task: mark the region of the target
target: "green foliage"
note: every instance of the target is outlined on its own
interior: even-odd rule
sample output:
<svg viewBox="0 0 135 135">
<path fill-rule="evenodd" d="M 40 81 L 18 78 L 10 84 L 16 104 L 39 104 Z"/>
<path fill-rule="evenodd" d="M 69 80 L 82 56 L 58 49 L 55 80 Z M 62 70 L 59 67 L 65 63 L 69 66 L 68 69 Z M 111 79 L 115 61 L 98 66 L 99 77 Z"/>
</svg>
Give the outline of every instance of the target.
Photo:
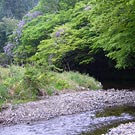
<svg viewBox="0 0 135 135">
<path fill-rule="evenodd" d="M 94 61 L 95 54 L 103 52 L 109 58 L 116 63 L 116 68 L 134 68 L 135 63 L 134 59 L 135 59 L 134 35 L 135 23 L 134 25 L 135 17 L 134 8 L 135 4 L 132 0 L 125 2 L 124 0 L 116 1 L 104 1 L 94 0 L 90 1 L 86 0 L 81 1 L 79 0 L 72 1 L 62 0 L 56 1 L 58 0 L 40 0 L 40 1 L 37 7 L 32 10 L 38 10 L 44 13 L 26 24 L 23 29 L 21 38 L 19 39 L 19 43 L 14 50 L 15 58 L 14 56 L 15 61 L 22 63 L 32 62 L 35 61 L 39 64 L 48 66 L 53 65 L 67 69 L 67 66 L 70 71 L 70 65 L 74 64 L 77 65 L 81 64 L 86 65 Z"/>
<path fill-rule="evenodd" d="M 1 24 L 3 24 L 4 29 L 5 27 L 6 36 L 10 35 L 13 30 L 15 29 L 18 22 L 17 20 L 9 18 L 4 17 L 3 19 L 2 17 L 2 21 Z"/>
<path fill-rule="evenodd" d="M 66 72 L 60 73 L 49 71 L 45 72 L 45 69 L 43 68 L 41 69 L 33 67 L 31 69 L 30 67 L 26 70 L 24 78 L 25 85 L 28 87 L 25 89 L 29 88 L 34 91 L 35 89 L 37 93 L 40 90 L 45 90 L 48 94 L 52 94 L 54 92 L 58 90 L 69 89 L 71 89 L 70 88 L 75 90 L 76 89 L 80 86 L 87 88 L 93 89 L 97 89 L 101 88 L 101 87 L 100 83 L 95 80 L 94 78 L 90 77 L 87 75 L 81 75 L 80 73 L 76 72 L 77 73 L 71 72 Z M 37 94 L 38 96 L 38 93 Z"/>
<path fill-rule="evenodd" d="M 39 69 L 34 67 L 35 66 L 30 66 L 28 65 L 25 69 L 25 71 L 23 81 L 23 85 L 26 86 L 26 89 L 30 89 L 37 94 L 38 94 L 37 91 L 38 93 L 38 88 L 39 90 L 41 86 L 42 88 L 42 84 L 39 82 L 44 80 L 42 79 L 45 78 L 46 78 L 45 72 L 41 72 L 43 71 Z"/>
<path fill-rule="evenodd" d="M 24 72 L 23 68 L 22 68 L 15 66 L 11 65 L 13 66 L 11 66 L 8 68 L 4 68 L 0 67 L 0 102 L 5 102 L 13 98 L 14 98 L 14 94 L 16 89 L 20 83 L 21 80 L 23 76 L 23 70 Z"/>
<path fill-rule="evenodd" d="M 91 47 L 93 43 L 92 39 L 95 34 L 90 28 L 90 22 L 89 18 L 90 10 L 85 10 L 86 7 L 89 7 L 89 5 L 85 6 L 87 5 L 83 2 L 80 2 L 79 4 L 78 2 L 73 10 L 69 10 L 70 12 L 69 18 L 71 18 L 64 24 L 66 25 L 57 25 L 53 31 L 53 32 L 51 35 L 50 39 L 48 39 L 42 40 L 38 46 L 38 51 L 34 57 L 34 58 L 38 60 L 38 62 L 42 63 L 46 61 L 46 62 L 57 65 L 58 66 L 62 65 L 64 67 L 69 64 L 70 61 L 80 64 L 87 64 L 93 61 L 93 57 L 91 53 L 90 54 L 91 48 Z M 62 15 L 67 16 L 63 14 L 66 12 L 62 12 Z"/>
<path fill-rule="evenodd" d="M 11 34 L 12 34 L 13 31 L 16 27 L 18 21 L 14 19 L 4 17 L 4 19 L 3 17 L 0 23 L 0 52 L 3 52 L 3 48 L 8 40 L 8 36 Z"/>
<path fill-rule="evenodd" d="M 61 74 L 58 75 L 65 77 L 62 79 L 69 80 L 70 84 L 73 88 L 74 89 L 80 86 L 91 89 L 100 89 L 102 87 L 99 82 L 94 79 L 95 78 L 88 76 L 90 75 L 81 74 L 77 72 L 65 72 Z"/>
<path fill-rule="evenodd" d="M 25 14 L 28 11 L 37 4 L 38 0 L 1 0 L 0 3 L 0 54 L 2 51 L 2 53 L 4 52 L 3 47 L 6 46 L 9 39 L 9 36 L 14 32 L 12 31 L 16 28 L 18 21 L 18 19 L 22 19 L 22 18 Z M 10 42 L 12 42 L 12 39 L 10 39 Z M 16 42 L 16 39 L 15 40 Z"/>
<path fill-rule="evenodd" d="M 12 65 L 7 68 L 4 68 L 0 67 L 0 101 L 1 103 L 8 102 L 19 102 L 31 100 L 35 100 L 36 99 L 40 96 L 51 95 L 57 91 L 60 91 L 66 89 L 70 89 L 75 90 L 82 86 L 83 87 L 93 89 L 97 89 L 101 88 L 101 84 L 91 77 L 90 77 L 87 75 L 82 75 L 79 73 L 69 72 L 65 72 L 61 73 L 50 71 L 45 67 L 28 65 L 25 67 L 24 68 L 22 67 Z"/>
<path fill-rule="evenodd" d="M 0 20 L 4 17 L 12 18 L 21 19 L 25 14 L 26 13 L 31 9 L 37 4 L 38 0 L 1 0 L 0 3 Z"/>
<path fill-rule="evenodd" d="M 91 21 L 93 25 L 93 29 L 99 33 L 99 36 L 93 41 L 95 42 L 94 47 L 99 48 L 103 48 L 103 49 L 107 54 L 108 57 L 116 61 L 116 67 L 121 68 L 134 67 L 135 65 L 135 60 L 134 62 L 135 56 L 135 49 L 134 44 L 135 40 L 134 36 L 135 32 L 135 14 L 134 10 L 135 2 L 131 1 L 133 0 L 126 1 L 122 0 L 116 1 L 110 1 L 106 0 L 101 2 L 102 1 L 97 0 L 95 3 L 93 0 L 93 6 L 91 14 Z"/>
<path fill-rule="evenodd" d="M 5 66 L 9 64 L 9 58 L 6 54 L 2 53 L 0 53 L 0 65 L 1 65 Z"/>
<path fill-rule="evenodd" d="M 67 0 L 40 0 L 40 1 L 37 7 L 36 6 L 36 10 L 40 10 L 45 13 L 57 13 L 62 10 L 66 10 L 65 11 L 69 9 L 74 8 L 75 4 L 80 1 L 82 0 L 69 0 L 71 1 Z"/>
<path fill-rule="evenodd" d="M 37 18 L 33 20 L 27 24 L 25 26 L 23 30 L 22 36 L 20 40 L 21 43 L 19 45 L 15 50 L 15 54 L 17 62 L 18 61 L 22 61 L 26 62 L 29 61 L 29 58 L 36 53 L 37 49 L 37 47 L 43 39 L 47 39 L 50 38 L 50 35 L 53 31 L 54 27 L 58 26 L 56 25 L 61 25 L 68 21 L 69 19 L 68 15 L 70 14 L 70 10 L 69 12 L 65 12 L 62 14 L 55 15 L 53 14 L 45 16 L 40 16 Z M 65 16 L 66 13 L 66 18 Z"/>
<path fill-rule="evenodd" d="M 74 9 L 70 9 L 66 11 L 59 10 L 59 14 L 52 14 L 40 16 L 29 23 L 25 25 L 21 39 L 21 43 L 20 44 L 17 48 L 15 52 L 17 55 L 18 60 L 21 61 L 21 57 L 25 62 L 31 60 L 38 61 L 38 63 L 43 63 L 41 64 L 47 63 L 47 65 L 58 63 L 61 64 L 61 61 L 63 61 L 64 57 L 75 52 L 77 55 L 73 58 L 75 62 L 77 62 L 81 64 L 84 63 L 88 63 L 93 60 L 92 55 L 88 52 L 90 52 L 90 46 L 92 45 L 92 41 L 91 38 L 94 34 L 90 29 L 89 16 L 90 10 L 85 10 L 86 7 L 90 7 L 88 5 L 86 6 L 85 2 L 80 2 L 75 5 Z M 58 37 L 57 33 L 61 35 Z M 38 47 L 38 51 L 37 53 L 37 49 Z M 67 61 L 64 62 L 67 63 Z M 81 51 L 81 56 L 80 54 Z M 30 57 L 33 56 L 32 58 Z"/>
</svg>

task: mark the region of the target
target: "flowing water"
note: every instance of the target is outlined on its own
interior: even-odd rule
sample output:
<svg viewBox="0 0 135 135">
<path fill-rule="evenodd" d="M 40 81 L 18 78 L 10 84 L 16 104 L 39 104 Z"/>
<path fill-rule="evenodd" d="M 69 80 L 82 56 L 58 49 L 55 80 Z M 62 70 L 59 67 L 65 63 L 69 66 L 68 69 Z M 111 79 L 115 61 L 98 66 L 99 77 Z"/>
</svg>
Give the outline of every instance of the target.
<svg viewBox="0 0 135 135">
<path fill-rule="evenodd" d="M 0 135 L 101 135 L 102 133 L 106 133 L 109 128 L 113 126 L 115 126 L 123 122 L 125 122 L 134 121 L 135 117 L 135 107 L 127 106 L 128 107 L 119 106 L 121 107 L 109 108 L 101 111 L 101 110 L 97 112 L 93 111 L 94 112 L 84 112 L 79 114 L 75 114 L 66 116 L 62 116 L 46 121 L 37 122 L 33 123 L 16 125 L 15 126 L 5 127 L 0 129 Z"/>
</svg>

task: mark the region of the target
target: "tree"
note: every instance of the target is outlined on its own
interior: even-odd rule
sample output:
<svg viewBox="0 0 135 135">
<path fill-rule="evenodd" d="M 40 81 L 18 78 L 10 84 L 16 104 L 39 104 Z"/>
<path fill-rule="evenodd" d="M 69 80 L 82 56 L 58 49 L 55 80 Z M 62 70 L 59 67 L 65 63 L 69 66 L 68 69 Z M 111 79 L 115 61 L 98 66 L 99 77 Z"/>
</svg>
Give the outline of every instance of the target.
<svg viewBox="0 0 135 135">
<path fill-rule="evenodd" d="M 4 17 L 0 23 L 0 52 L 3 52 L 4 51 L 3 48 L 8 40 L 8 35 L 9 37 L 10 33 L 11 35 L 16 26 L 18 21 L 14 19 Z"/>
<path fill-rule="evenodd" d="M 43 42 L 42 40 L 38 46 L 38 51 L 34 57 L 36 59 L 41 63 L 48 62 L 48 64 L 54 64 L 58 66 L 62 65 L 62 67 L 67 67 L 65 66 L 71 64 L 71 61 L 78 64 L 86 64 L 90 63 L 93 59 L 92 54 L 90 53 L 92 42 L 91 38 L 92 38 L 94 34 L 90 29 L 89 15 L 90 9 L 89 5 L 85 5 L 85 3 L 83 2 L 79 2 L 74 8 L 74 9 L 66 11 L 66 13 L 70 11 L 70 13 L 68 17 L 71 18 L 64 24 L 66 25 L 57 25 L 53 31 L 50 38 L 48 39 L 44 39 Z M 60 15 L 66 16 L 65 12 L 59 12 Z M 61 16 L 58 16 L 58 20 L 59 18 Z"/>
<path fill-rule="evenodd" d="M 37 52 L 37 47 L 40 43 L 43 40 L 51 38 L 51 34 L 56 26 L 62 25 L 67 22 L 70 18 L 67 16 L 71 13 L 70 11 L 68 12 L 63 11 L 61 14 L 56 14 L 58 15 L 53 14 L 38 16 L 38 17 L 34 19 L 29 22 L 23 27 L 22 34 L 19 40 L 20 40 L 20 42 L 15 49 L 15 51 L 16 57 L 18 61 L 21 60 L 22 57 L 25 62 L 27 58 L 27 60 Z"/>
<path fill-rule="evenodd" d="M 134 9 L 135 5 L 135 1 L 133 0 L 126 1 L 124 0 L 118 0 L 120 1 L 114 0 L 115 1 L 106 0 L 102 1 L 98 0 L 95 1 L 93 0 L 92 6 L 91 21 L 93 25 L 93 28 L 98 34 L 94 41 L 95 43 L 93 47 L 94 48 L 101 48 L 106 52 L 106 56 L 116 61 L 116 67 L 119 68 L 133 68 L 135 65 L 135 37 L 134 39 L 135 31 L 135 11 Z"/>
<path fill-rule="evenodd" d="M 58 13 L 58 11 L 63 10 L 67 10 L 73 8 L 74 8 L 75 4 L 80 1 L 82 0 L 69 0 L 71 1 L 67 0 L 40 0 L 38 7 L 35 9 L 41 10 L 45 13 Z"/>
<path fill-rule="evenodd" d="M 40 63 L 45 61 L 50 63 L 50 58 L 52 59 L 52 63 L 60 65 L 63 63 L 67 63 L 72 62 L 79 64 L 87 64 L 91 63 L 94 59 L 93 55 L 103 53 L 107 57 L 116 62 L 116 68 L 133 68 L 135 64 L 135 49 L 134 44 L 135 40 L 134 36 L 135 30 L 135 14 L 134 9 L 135 3 L 133 0 L 127 1 L 122 0 L 116 1 L 108 1 L 106 0 L 102 1 L 98 0 L 94 0 L 90 1 L 86 0 L 81 1 L 81 0 L 70 1 L 66 0 L 41 0 L 37 7 L 32 10 L 33 11 L 37 10 L 42 11 L 41 15 L 34 19 L 30 19 L 30 21 L 26 22 L 23 26 L 22 32 L 19 38 L 19 43 L 15 49 L 16 58 L 21 59 L 22 57 L 24 61 L 34 60 L 38 60 Z M 69 57 L 73 60 L 67 58 Z"/>
<path fill-rule="evenodd" d="M 39 0 L 1 0 L 0 3 L 0 19 L 2 19 L 4 17 L 11 18 L 22 19 L 23 16 L 30 10 L 35 6 L 37 5 L 38 1 Z"/>
</svg>

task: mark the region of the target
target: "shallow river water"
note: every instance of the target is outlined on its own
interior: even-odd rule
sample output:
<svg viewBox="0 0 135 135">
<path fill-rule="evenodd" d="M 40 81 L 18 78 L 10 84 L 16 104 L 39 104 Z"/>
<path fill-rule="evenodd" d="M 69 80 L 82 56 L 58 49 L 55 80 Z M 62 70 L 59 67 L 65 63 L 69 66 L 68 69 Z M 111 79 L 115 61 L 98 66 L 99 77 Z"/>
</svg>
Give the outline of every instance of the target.
<svg viewBox="0 0 135 135">
<path fill-rule="evenodd" d="M 105 132 L 107 132 L 107 129 L 111 126 L 115 126 L 113 125 L 119 124 L 123 122 L 134 121 L 135 115 L 135 108 L 127 106 L 128 107 L 117 107 L 112 109 L 110 108 L 103 111 L 95 112 L 84 112 L 79 114 L 75 114 L 66 116 L 62 116 L 46 121 L 34 122 L 36 123 L 22 124 L 8 127 L 4 127 L 0 129 L 0 135 L 99 135 Z"/>
</svg>

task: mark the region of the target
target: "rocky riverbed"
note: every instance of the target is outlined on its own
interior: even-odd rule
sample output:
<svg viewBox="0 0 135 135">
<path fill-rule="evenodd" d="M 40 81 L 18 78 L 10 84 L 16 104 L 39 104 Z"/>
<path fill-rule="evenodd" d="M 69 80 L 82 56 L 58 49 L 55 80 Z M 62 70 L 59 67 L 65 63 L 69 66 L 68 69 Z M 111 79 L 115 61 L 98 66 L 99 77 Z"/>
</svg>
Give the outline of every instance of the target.
<svg viewBox="0 0 135 135">
<path fill-rule="evenodd" d="M 123 90 L 122 91 L 116 90 L 107 90 L 109 91 L 101 90 L 96 91 L 90 90 L 92 91 L 83 91 L 68 93 L 55 96 L 52 96 L 39 101 L 31 102 L 23 104 L 11 106 L 6 110 L 2 111 L 0 114 L 0 125 L 6 125 L 24 123 L 28 123 L 32 121 L 46 120 L 59 116 L 64 115 L 73 114 L 86 111 L 91 111 L 108 107 L 121 105 L 128 104 L 135 104 L 135 91 L 131 91 Z"/>
<path fill-rule="evenodd" d="M 135 122 L 131 122 L 126 124 L 121 124 L 121 125 L 115 128 L 110 129 L 110 132 L 104 135 L 135 135 Z"/>
<path fill-rule="evenodd" d="M 0 135 L 100 135 L 107 132 L 106 128 L 107 129 L 108 129 L 116 124 L 120 124 L 122 122 L 126 122 L 131 121 L 135 118 L 130 114 L 126 113 L 121 113 L 121 115 L 117 116 L 98 117 L 96 115 L 95 111 L 85 111 L 87 112 L 83 112 L 76 114 L 61 116 L 48 120 L 46 120 L 34 122 L 27 124 L 20 124 L 12 126 L 0 128 Z M 132 108 L 128 107 L 127 110 L 127 112 Z M 120 107 L 115 107 L 113 108 L 117 109 Z"/>
</svg>

